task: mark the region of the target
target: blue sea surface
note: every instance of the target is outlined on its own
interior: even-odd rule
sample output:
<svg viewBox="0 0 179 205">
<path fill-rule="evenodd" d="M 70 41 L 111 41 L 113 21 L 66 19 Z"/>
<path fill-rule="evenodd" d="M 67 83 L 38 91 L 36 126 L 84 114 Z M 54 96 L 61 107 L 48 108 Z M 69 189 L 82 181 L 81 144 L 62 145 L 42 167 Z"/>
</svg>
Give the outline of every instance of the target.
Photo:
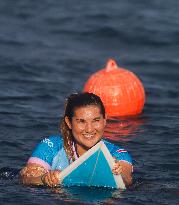
<svg viewBox="0 0 179 205">
<path fill-rule="evenodd" d="M 110 204 L 133 205 L 179 205 L 179 199 L 179 57 L 179 0 L 173 0 L 142 0 L 82 1 L 78 0 L 74 1 L 26 0 L 7 0 L 0 2 L 0 142 L 1 146 L 0 153 L 0 203 L 4 205 L 17 204 L 33 205 L 44 204 L 52 205 L 57 204 Z M 102 188 L 85 188 L 73 187 L 58 189 L 39 187 L 27 187 L 19 184 L 18 173 L 19 169 L 24 166 L 36 144 L 45 136 L 59 133 L 59 123 L 64 111 L 64 102 L 67 96 L 73 92 L 81 91 L 85 83 L 91 74 L 105 67 L 106 61 L 110 58 L 114 58 L 119 66 L 127 69 L 135 73 L 143 83 L 146 93 L 146 101 L 143 112 L 139 116 L 124 118 L 114 118 L 109 120 L 104 134 L 107 139 L 126 148 L 134 158 L 134 181 L 132 187 L 125 191 L 114 190 Z"/>
</svg>

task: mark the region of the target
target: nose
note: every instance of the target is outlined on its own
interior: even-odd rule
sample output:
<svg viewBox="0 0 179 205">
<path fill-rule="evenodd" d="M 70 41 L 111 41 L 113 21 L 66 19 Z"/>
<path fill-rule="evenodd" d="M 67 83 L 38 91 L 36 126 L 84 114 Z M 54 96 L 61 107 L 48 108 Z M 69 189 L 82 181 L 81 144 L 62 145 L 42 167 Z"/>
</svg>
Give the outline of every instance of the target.
<svg viewBox="0 0 179 205">
<path fill-rule="evenodd" d="M 91 133 L 93 131 L 93 127 L 92 123 L 87 123 L 85 127 L 85 131 L 88 133 Z"/>
</svg>

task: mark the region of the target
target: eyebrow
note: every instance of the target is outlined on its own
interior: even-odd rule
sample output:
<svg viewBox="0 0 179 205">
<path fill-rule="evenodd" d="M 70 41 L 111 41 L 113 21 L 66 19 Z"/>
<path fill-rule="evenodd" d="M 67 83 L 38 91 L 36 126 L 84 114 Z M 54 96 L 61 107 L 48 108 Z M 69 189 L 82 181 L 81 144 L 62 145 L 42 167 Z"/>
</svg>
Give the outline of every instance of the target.
<svg viewBox="0 0 179 205">
<path fill-rule="evenodd" d="M 95 118 L 94 119 L 94 120 L 99 119 L 102 117 L 100 116 Z"/>
<path fill-rule="evenodd" d="M 97 116 L 99 117 L 95 117 L 93 120 L 101 119 L 101 116 Z M 86 120 L 83 118 L 77 118 L 74 120 Z"/>
</svg>

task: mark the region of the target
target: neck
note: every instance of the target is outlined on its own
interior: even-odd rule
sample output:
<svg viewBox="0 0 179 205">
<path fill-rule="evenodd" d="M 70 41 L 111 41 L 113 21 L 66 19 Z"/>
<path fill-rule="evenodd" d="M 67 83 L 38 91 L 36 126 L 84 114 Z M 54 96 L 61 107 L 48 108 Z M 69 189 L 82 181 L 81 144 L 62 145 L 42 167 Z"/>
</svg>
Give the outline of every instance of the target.
<svg viewBox="0 0 179 205">
<path fill-rule="evenodd" d="M 78 156 L 79 157 L 83 155 L 87 150 L 88 152 L 88 149 L 80 146 L 81 145 L 75 144 L 76 152 Z"/>
</svg>

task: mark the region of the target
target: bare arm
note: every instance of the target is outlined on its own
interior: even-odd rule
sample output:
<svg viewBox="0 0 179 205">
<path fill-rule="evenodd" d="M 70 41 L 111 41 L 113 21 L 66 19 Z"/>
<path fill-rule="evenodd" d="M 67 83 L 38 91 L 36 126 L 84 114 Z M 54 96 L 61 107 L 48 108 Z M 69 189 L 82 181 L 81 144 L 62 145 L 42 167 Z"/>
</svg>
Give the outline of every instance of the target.
<svg viewBox="0 0 179 205">
<path fill-rule="evenodd" d="M 128 186 L 132 184 L 132 165 L 124 161 L 116 161 L 113 168 L 112 172 L 117 175 L 120 174 L 121 174 L 122 177 L 126 186 Z"/>
<path fill-rule="evenodd" d="M 25 185 L 46 185 L 52 187 L 53 187 L 59 184 L 59 175 L 60 171 L 59 170 L 49 171 L 47 170 L 43 167 L 37 164 L 31 163 L 27 165 L 20 171 L 20 176 L 21 182 Z"/>
</svg>

